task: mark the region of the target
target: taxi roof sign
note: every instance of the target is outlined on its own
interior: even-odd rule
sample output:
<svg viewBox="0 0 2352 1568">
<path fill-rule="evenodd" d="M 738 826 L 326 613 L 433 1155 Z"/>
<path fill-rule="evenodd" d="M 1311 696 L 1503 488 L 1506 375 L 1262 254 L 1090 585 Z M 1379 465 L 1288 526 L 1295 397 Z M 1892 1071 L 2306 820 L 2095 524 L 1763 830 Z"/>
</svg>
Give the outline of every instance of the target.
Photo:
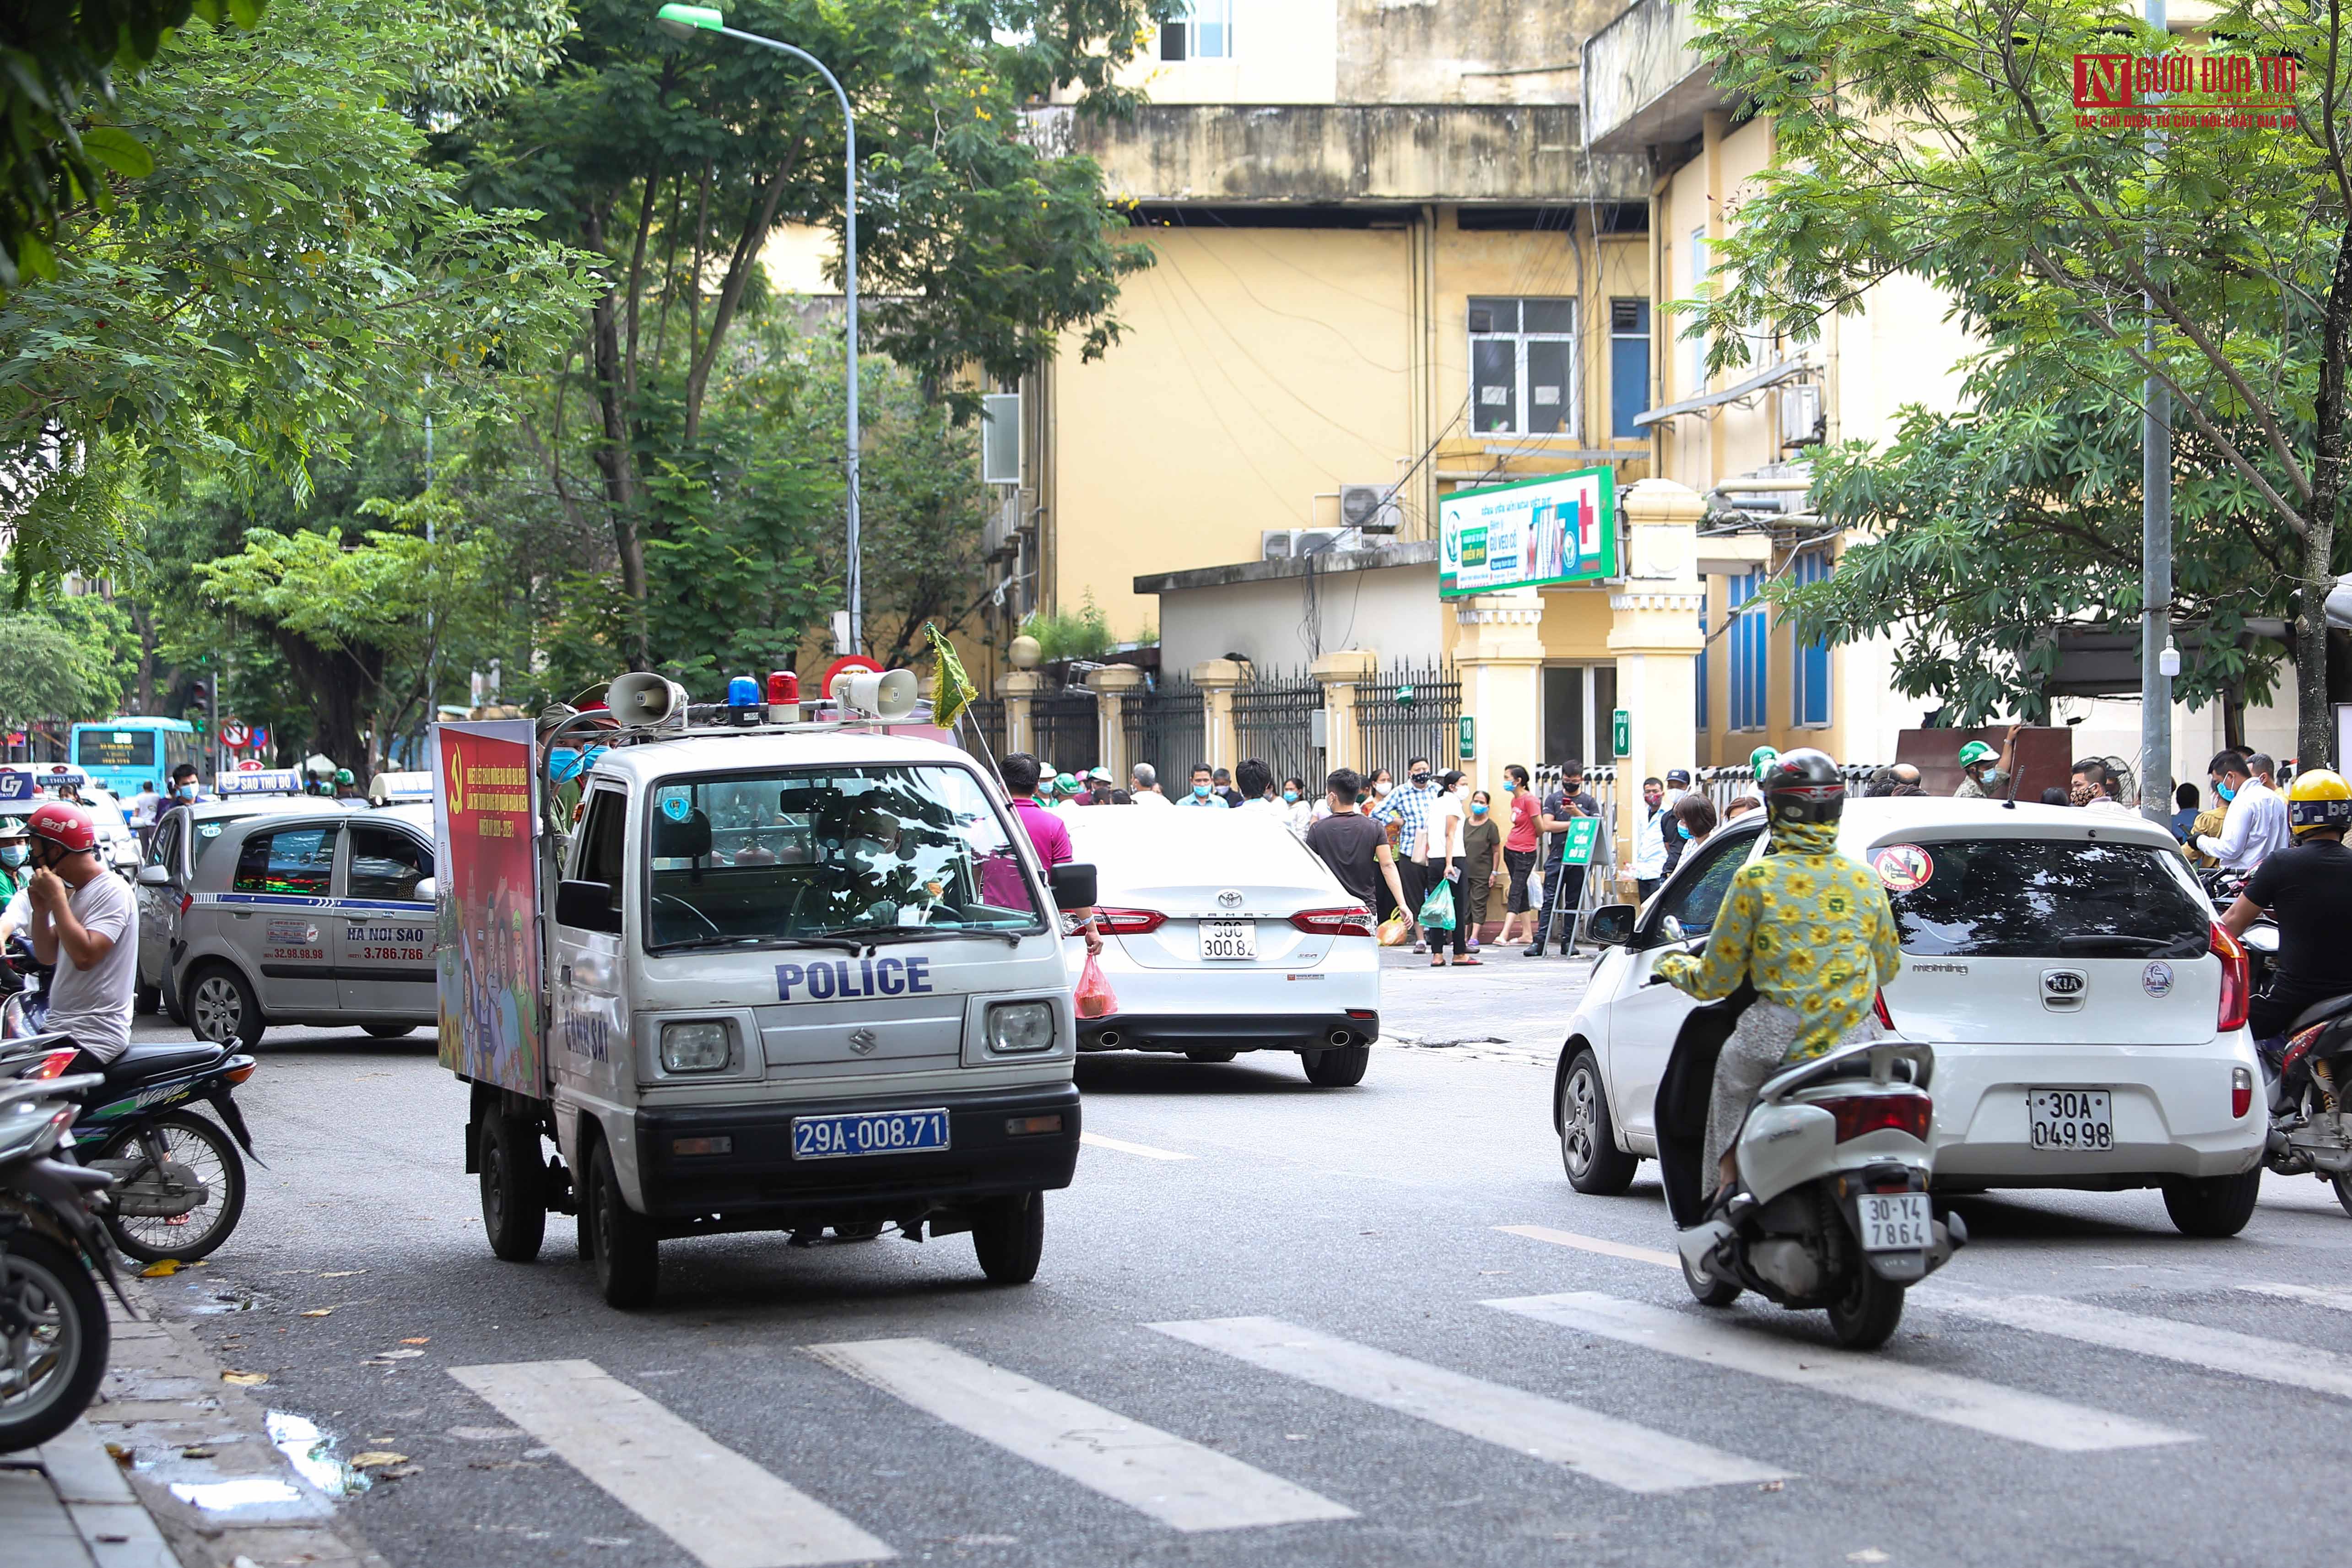
<svg viewBox="0 0 2352 1568">
<path fill-rule="evenodd" d="M 0 763 L 0 801 L 20 801 L 33 798 L 43 789 L 66 788 L 79 791 L 88 784 L 88 777 L 84 773 L 60 764 L 27 763 Z"/>
<path fill-rule="evenodd" d="M 305 784 L 299 771 L 292 769 L 237 770 L 216 774 L 214 793 L 222 797 L 301 793 Z"/>
<path fill-rule="evenodd" d="M 432 798 L 436 774 L 428 771 L 401 771 L 377 773 L 370 779 L 366 794 L 370 801 L 378 804 L 397 801 L 425 801 Z"/>
</svg>

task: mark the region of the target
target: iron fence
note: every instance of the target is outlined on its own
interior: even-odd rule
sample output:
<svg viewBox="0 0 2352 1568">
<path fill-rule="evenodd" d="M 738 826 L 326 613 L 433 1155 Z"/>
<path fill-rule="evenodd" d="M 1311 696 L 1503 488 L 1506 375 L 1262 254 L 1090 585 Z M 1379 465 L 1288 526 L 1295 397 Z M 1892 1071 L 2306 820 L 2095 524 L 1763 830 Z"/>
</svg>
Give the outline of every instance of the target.
<svg viewBox="0 0 2352 1568">
<path fill-rule="evenodd" d="M 1266 763 L 1277 785 L 1286 777 L 1297 776 L 1308 785 L 1305 798 L 1315 799 L 1321 794 L 1323 750 L 1313 742 L 1315 716 L 1323 710 L 1323 687 L 1304 669 L 1289 674 L 1254 669 L 1250 679 L 1234 689 L 1234 700 L 1238 755 Z"/>
<path fill-rule="evenodd" d="M 1153 766 L 1171 798 L 1182 787 L 1189 768 L 1207 755 L 1203 694 L 1187 679 L 1161 681 L 1130 695 L 1124 705 L 1123 722 L 1129 759 Z"/>
<path fill-rule="evenodd" d="M 1030 708 L 1033 751 L 1049 773 L 1078 773 L 1100 762 L 1096 695 L 1079 687 L 1034 699 Z"/>
<path fill-rule="evenodd" d="M 1370 682 L 1358 687 L 1357 708 L 1360 756 L 1364 757 L 1366 774 L 1385 766 L 1401 780 L 1411 759 L 1426 756 L 1438 773 L 1458 766 L 1462 687 L 1457 672 L 1448 664 L 1397 668 L 1378 672 Z"/>
<path fill-rule="evenodd" d="M 964 749 L 993 767 L 995 758 L 1003 754 L 1006 743 L 1004 702 L 1002 698 L 983 697 L 973 700 L 958 721 L 957 735 Z"/>
</svg>

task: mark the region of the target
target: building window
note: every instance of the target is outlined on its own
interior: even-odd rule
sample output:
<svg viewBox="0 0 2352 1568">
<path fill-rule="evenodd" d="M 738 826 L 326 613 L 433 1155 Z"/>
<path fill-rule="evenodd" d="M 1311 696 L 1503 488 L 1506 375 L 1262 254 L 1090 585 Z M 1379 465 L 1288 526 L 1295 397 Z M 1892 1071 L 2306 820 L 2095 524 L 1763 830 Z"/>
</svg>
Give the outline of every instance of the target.
<svg viewBox="0 0 2352 1568">
<path fill-rule="evenodd" d="M 1160 40 L 1160 58 L 1164 61 L 1179 61 L 1188 58 L 1228 58 L 1233 56 L 1231 0 L 1193 0 L 1181 17 L 1162 23 Z"/>
<path fill-rule="evenodd" d="M 1792 722 L 1799 727 L 1826 727 L 1832 723 L 1832 682 L 1830 647 L 1826 641 L 1794 646 L 1792 652 Z M 1798 556 L 1791 574 L 1794 583 L 1799 585 L 1820 582 L 1830 576 L 1835 567 L 1828 550 L 1808 550 Z"/>
<path fill-rule="evenodd" d="M 1633 420 L 1649 408 L 1651 338 L 1651 307 L 1648 300 L 1638 299 L 1613 299 L 1611 302 L 1611 398 L 1612 438 L 1641 439 L 1644 432 Z"/>
<path fill-rule="evenodd" d="M 1473 430 L 1482 434 L 1571 434 L 1575 427 L 1576 386 L 1575 300 L 1473 298 L 1468 301 Z"/>
<path fill-rule="evenodd" d="M 1768 616 L 1761 603 L 1744 614 L 1741 609 L 1758 597 L 1765 580 L 1761 570 L 1727 579 L 1727 603 L 1735 618 L 1727 635 L 1730 645 L 1728 678 L 1729 685 L 1730 727 L 1735 731 L 1764 730 L 1769 722 L 1768 702 L 1769 647 Z"/>
</svg>

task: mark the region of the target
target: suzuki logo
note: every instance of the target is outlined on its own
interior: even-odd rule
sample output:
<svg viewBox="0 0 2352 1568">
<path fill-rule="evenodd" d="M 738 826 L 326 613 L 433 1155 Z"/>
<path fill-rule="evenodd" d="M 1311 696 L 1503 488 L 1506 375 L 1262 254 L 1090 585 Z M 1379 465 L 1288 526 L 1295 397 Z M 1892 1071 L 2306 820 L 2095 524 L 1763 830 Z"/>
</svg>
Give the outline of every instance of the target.
<svg viewBox="0 0 2352 1568">
<path fill-rule="evenodd" d="M 861 1027 L 850 1035 L 848 1043 L 853 1052 L 861 1056 L 870 1055 L 877 1047 L 879 1037 L 872 1028 Z"/>
<path fill-rule="evenodd" d="M 1216 902 L 1221 909 L 1229 910 L 1239 910 L 1244 902 L 1244 895 L 1237 889 L 1225 889 L 1216 894 Z"/>
<path fill-rule="evenodd" d="M 2082 971 L 2059 969 L 2044 971 L 2042 979 L 2045 1000 L 2053 1002 L 2072 1002 L 2079 999 L 2087 988 L 2087 978 Z"/>
</svg>

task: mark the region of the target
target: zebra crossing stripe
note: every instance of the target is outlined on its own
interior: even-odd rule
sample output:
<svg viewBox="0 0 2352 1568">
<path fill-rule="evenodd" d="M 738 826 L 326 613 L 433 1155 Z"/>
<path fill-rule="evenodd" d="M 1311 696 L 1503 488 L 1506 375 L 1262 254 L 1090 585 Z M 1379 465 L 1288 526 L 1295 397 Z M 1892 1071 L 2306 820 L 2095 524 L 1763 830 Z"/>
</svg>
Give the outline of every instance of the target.
<svg viewBox="0 0 2352 1568">
<path fill-rule="evenodd" d="M 450 1368 L 450 1375 L 709 1568 L 802 1568 L 806 1565 L 872 1562 L 895 1556 L 892 1548 L 584 1359 Z"/>
<path fill-rule="evenodd" d="M 1354 1518 L 1354 1510 L 1234 1459 L 927 1339 L 892 1339 L 807 1346 L 808 1352 L 935 1417 L 1182 1531 L 1202 1531 Z"/>
<path fill-rule="evenodd" d="M 1910 1365 L 1882 1352 L 1862 1353 L 1779 1337 L 1731 1318 L 1712 1318 L 1590 1291 L 1486 1301 L 1486 1306 L 1533 1320 L 2006 1438 L 2065 1452 L 2150 1447 L 2195 1440 L 2193 1435 L 1951 1373 Z"/>
<path fill-rule="evenodd" d="M 1786 1478 L 1789 1472 L 1579 1406 L 1412 1360 L 1269 1317 L 1151 1323 L 1155 1331 L 1265 1369 L 1525 1455 L 1559 1464 L 1612 1486 L 1643 1494 Z"/>
<path fill-rule="evenodd" d="M 1922 1305 L 2101 1347 L 2352 1399 L 2352 1360 L 2332 1352 L 2171 1319 L 2139 1316 L 2070 1299 L 2037 1296 L 1983 1298 L 1940 1291 L 1920 1298 Z"/>
<path fill-rule="evenodd" d="M 2233 1288 L 2242 1290 L 2339 1310 L 2352 1311 L 2352 1291 L 2277 1282 L 2235 1282 Z"/>
</svg>

